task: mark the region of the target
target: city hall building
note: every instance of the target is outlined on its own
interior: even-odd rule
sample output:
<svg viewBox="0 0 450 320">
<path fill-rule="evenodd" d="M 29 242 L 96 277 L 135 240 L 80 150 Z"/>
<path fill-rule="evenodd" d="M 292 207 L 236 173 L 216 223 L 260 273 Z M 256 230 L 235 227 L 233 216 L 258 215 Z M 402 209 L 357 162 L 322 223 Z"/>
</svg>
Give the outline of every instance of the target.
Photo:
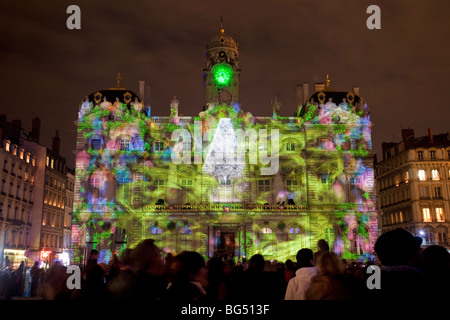
<svg viewBox="0 0 450 320">
<path fill-rule="evenodd" d="M 260 252 L 266 259 L 291 260 L 300 248 L 308 247 L 315 250 L 318 239 L 326 239 L 333 251 L 345 258 L 354 258 L 372 253 L 378 231 L 375 195 L 370 112 L 357 87 L 349 91 L 338 91 L 331 89 L 328 75 L 324 83 L 316 83 L 310 92 L 308 83 L 297 86 L 298 111 L 292 118 L 279 115 L 280 105 L 276 99 L 272 100 L 273 117 L 263 117 L 242 110 L 239 100 L 240 73 L 238 45 L 222 28 L 206 44 L 206 63 L 203 72 L 206 99 L 204 109 L 191 116 L 179 116 L 179 101 L 174 97 L 170 105 L 170 116 L 152 117 L 146 84 L 141 80 L 139 94 L 121 87 L 119 76 L 116 88 L 92 92 L 83 99 L 79 108 L 74 200 L 74 222 L 72 228 L 73 261 L 81 262 L 93 247 L 100 251 L 100 261 L 106 262 L 127 247 L 132 248 L 143 239 L 152 237 L 163 252 L 176 254 L 184 250 L 194 250 L 207 257 L 226 255 L 241 259 Z"/>
</svg>

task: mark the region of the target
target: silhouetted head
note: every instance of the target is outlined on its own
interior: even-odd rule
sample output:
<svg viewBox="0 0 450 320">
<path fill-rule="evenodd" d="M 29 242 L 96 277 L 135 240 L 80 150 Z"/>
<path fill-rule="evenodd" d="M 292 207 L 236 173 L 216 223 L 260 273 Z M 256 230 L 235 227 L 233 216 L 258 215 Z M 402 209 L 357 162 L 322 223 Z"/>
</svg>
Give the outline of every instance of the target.
<svg viewBox="0 0 450 320">
<path fill-rule="evenodd" d="M 260 254 L 254 254 L 250 259 L 248 265 L 248 270 L 250 271 L 261 272 L 263 271 L 265 266 L 265 262 L 264 257 Z"/>
<path fill-rule="evenodd" d="M 145 239 L 138 244 L 133 250 L 131 256 L 134 262 L 134 266 L 136 271 L 140 271 L 145 272 L 156 275 L 162 273 L 162 264 L 160 251 L 158 247 L 154 243 L 154 239 Z"/>
<path fill-rule="evenodd" d="M 346 269 L 344 264 L 338 255 L 332 252 L 325 252 L 318 256 L 316 263 L 315 267 L 316 267 L 319 274 L 325 276 L 333 276 L 342 275 Z"/>
<path fill-rule="evenodd" d="M 382 234 L 376 241 L 374 249 L 381 263 L 386 266 L 390 266 L 405 265 L 409 264 L 417 253 L 423 240 L 419 237 L 415 237 L 409 232 L 401 228 L 396 229 Z"/>
<path fill-rule="evenodd" d="M 445 247 L 437 245 L 432 245 L 423 250 L 424 266 L 425 272 L 430 273 L 434 272 L 447 271 L 447 273 L 450 269 L 450 254 Z"/>
<path fill-rule="evenodd" d="M 312 267 L 313 253 L 312 249 L 304 248 L 298 251 L 296 257 L 297 262 L 297 266 L 300 268 L 305 267 Z"/>
<path fill-rule="evenodd" d="M 321 238 L 318 242 L 318 246 L 319 250 L 325 251 L 329 251 L 330 249 L 330 248 L 326 240 L 322 239 Z"/>
</svg>

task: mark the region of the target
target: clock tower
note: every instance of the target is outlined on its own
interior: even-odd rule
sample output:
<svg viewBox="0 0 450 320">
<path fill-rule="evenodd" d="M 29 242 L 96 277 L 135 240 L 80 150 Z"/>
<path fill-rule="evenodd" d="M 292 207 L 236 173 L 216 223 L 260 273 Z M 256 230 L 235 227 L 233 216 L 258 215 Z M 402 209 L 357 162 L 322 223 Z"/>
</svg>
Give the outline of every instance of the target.
<svg viewBox="0 0 450 320">
<path fill-rule="evenodd" d="M 225 34 L 222 20 L 218 34 L 212 36 L 206 46 L 206 67 L 203 71 L 204 84 L 206 91 L 206 104 L 217 103 L 224 103 L 239 102 L 239 84 L 240 70 L 238 64 L 238 45 L 231 36 Z"/>
</svg>

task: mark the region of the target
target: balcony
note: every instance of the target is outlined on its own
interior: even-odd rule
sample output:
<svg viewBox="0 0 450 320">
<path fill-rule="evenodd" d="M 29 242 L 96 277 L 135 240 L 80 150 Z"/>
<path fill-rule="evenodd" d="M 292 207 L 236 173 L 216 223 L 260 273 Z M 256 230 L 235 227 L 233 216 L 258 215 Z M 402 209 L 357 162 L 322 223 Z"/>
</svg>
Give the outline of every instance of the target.
<svg viewBox="0 0 450 320">
<path fill-rule="evenodd" d="M 224 212 L 246 212 L 250 211 L 257 212 L 304 212 L 308 210 L 307 206 L 299 205 L 274 205 L 237 204 L 198 204 L 196 205 L 147 205 L 143 207 L 143 211 L 150 212 L 197 212 L 201 211 Z"/>
</svg>

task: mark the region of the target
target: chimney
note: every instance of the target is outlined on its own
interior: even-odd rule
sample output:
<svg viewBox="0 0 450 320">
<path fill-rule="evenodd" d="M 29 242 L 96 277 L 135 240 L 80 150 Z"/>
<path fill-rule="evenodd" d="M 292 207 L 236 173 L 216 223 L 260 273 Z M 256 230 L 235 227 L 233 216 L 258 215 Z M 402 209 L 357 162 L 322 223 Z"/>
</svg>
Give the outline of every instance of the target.
<svg viewBox="0 0 450 320">
<path fill-rule="evenodd" d="M 317 83 L 316 81 L 315 86 L 315 91 L 317 92 L 325 90 L 325 84 L 323 83 Z"/>
<path fill-rule="evenodd" d="M 58 154 L 59 154 L 60 150 L 60 142 L 59 133 L 57 129 L 53 138 L 52 151 L 53 151 Z"/>
<path fill-rule="evenodd" d="M 429 140 L 432 144 L 434 142 L 433 135 L 433 133 L 432 128 L 428 128 L 428 132 Z"/>
<path fill-rule="evenodd" d="M 30 135 L 31 141 L 38 143 L 39 143 L 40 135 L 40 129 L 41 121 L 37 116 L 33 119 L 32 120 L 32 130 Z"/>
<path fill-rule="evenodd" d="M 359 86 L 354 86 L 353 89 L 353 93 L 354 95 L 358 95 L 359 97 L 360 93 L 360 89 Z"/>
<path fill-rule="evenodd" d="M 405 145 L 405 149 L 408 149 L 409 144 L 413 142 L 414 136 L 414 129 L 407 128 L 409 129 L 402 129 L 402 140 Z"/>
<path fill-rule="evenodd" d="M 145 99 L 145 81 L 141 80 L 140 82 L 139 80 L 139 95 L 142 101 L 146 100 Z"/>
<path fill-rule="evenodd" d="M 12 121 L 11 132 L 11 140 L 12 144 L 16 144 L 19 145 L 19 141 L 20 141 L 22 127 L 21 120 L 17 120 L 17 119 Z"/>
</svg>

